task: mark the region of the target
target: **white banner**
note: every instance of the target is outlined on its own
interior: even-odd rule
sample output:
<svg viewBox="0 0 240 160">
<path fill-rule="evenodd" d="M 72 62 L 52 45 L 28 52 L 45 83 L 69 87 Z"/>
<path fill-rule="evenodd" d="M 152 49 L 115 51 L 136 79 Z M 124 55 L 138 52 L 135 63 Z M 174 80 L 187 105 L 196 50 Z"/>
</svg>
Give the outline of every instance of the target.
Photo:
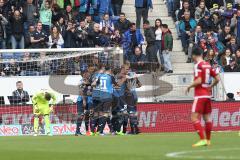
<svg viewBox="0 0 240 160">
<path fill-rule="evenodd" d="M 58 92 L 54 89 L 50 87 L 49 78 L 50 76 L 21 76 L 17 77 L 1 77 L 0 80 L 1 78 L 0 96 L 4 96 L 5 104 L 10 104 L 9 99 L 8 101 L 8 96 L 11 96 L 13 91 L 16 90 L 16 82 L 18 81 L 22 81 L 23 83 L 23 89 L 28 92 L 29 95 L 34 95 L 34 94 L 42 89 L 46 89 L 52 91 L 56 94 L 57 98 L 57 102 L 60 103 L 63 101 L 63 96 L 64 94 Z M 81 76 L 67 76 L 67 77 L 64 82 L 67 85 L 73 85 L 77 87 L 79 86 L 77 86 L 82 78 Z M 77 98 L 77 95 L 70 95 L 70 97 L 65 98 L 68 99 L 71 101 L 76 102 Z M 31 101 L 28 103 L 26 104 L 31 104 Z M 61 87 L 63 86 L 58 86 Z"/>
<path fill-rule="evenodd" d="M 227 94 L 228 93 L 233 93 L 235 98 L 235 100 L 240 100 L 240 73 L 236 73 L 237 72 L 233 73 L 224 73 L 223 76 L 223 83 Z"/>
</svg>

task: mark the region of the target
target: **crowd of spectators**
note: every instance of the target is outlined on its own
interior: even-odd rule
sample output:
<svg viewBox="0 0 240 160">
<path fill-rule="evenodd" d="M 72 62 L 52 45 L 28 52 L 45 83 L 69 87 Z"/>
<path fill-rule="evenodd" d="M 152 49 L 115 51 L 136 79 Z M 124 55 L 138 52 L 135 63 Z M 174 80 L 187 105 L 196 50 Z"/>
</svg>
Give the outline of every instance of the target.
<svg viewBox="0 0 240 160">
<path fill-rule="evenodd" d="M 168 73 L 173 73 L 172 69 L 169 51 L 171 51 L 173 46 L 173 41 L 171 33 L 166 24 L 162 24 L 161 19 L 157 19 L 154 26 L 148 22 L 148 12 L 153 9 L 152 0 L 135 0 L 136 22 L 130 22 L 122 11 L 123 0 L 0 0 L 0 49 L 29 49 L 60 48 L 115 47 L 122 47 L 124 51 L 124 59 L 132 64 L 133 69 L 137 70 L 155 71 L 159 69 Z M 36 57 L 40 58 L 44 57 L 44 53 L 35 54 L 23 53 L 1 53 L 1 60 L 11 59 L 6 63 L 0 62 L 0 72 L 2 76 L 7 75 L 41 75 L 57 73 L 55 68 L 59 69 L 60 67 L 54 63 L 48 64 L 43 63 L 45 67 L 49 68 L 42 71 L 42 63 L 40 59 L 38 62 L 31 62 L 27 63 L 32 57 Z M 64 60 L 60 64 L 68 66 L 68 60 Z M 143 22 L 143 27 L 144 35 L 141 29 L 141 22 Z M 141 48 L 144 44 L 146 47 L 146 52 Z M 15 62 L 15 59 L 21 61 L 21 63 Z"/>
<path fill-rule="evenodd" d="M 183 50 L 188 56 L 187 64 L 192 62 L 191 58 L 192 48 L 197 45 L 201 47 L 204 51 L 205 60 L 209 61 L 211 65 L 215 67 L 221 72 L 240 72 L 240 0 L 173 0 L 167 0 L 168 12 L 169 16 L 172 16 L 176 24 L 178 38 L 181 39 Z"/>
</svg>

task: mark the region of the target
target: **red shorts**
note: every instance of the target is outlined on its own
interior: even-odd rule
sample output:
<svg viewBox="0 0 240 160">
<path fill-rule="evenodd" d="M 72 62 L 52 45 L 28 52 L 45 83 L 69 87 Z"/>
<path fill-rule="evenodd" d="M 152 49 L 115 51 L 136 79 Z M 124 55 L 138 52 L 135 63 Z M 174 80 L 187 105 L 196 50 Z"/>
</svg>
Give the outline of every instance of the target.
<svg viewBox="0 0 240 160">
<path fill-rule="evenodd" d="M 194 99 L 194 101 L 192 107 L 192 112 L 195 113 L 206 114 L 210 114 L 212 111 L 211 103 L 211 99 L 209 98 L 198 98 Z"/>
</svg>

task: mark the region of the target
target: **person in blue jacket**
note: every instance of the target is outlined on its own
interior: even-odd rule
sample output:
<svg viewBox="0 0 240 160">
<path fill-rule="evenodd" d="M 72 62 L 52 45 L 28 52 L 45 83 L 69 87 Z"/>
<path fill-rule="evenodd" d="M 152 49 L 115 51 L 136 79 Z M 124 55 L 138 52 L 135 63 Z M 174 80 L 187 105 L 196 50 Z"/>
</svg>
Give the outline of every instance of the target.
<svg viewBox="0 0 240 160">
<path fill-rule="evenodd" d="M 135 23 L 131 23 L 130 28 L 129 30 L 124 33 L 123 40 L 123 46 L 125 53 L 126 58 L 129 58 L 130 54 L 135 52 L 134 51 L 135 47 L 141 47 L 144 43 L 144 39 L 142 34 L 140 30 L 136 28 L 136 24 Z"/>
</svg>

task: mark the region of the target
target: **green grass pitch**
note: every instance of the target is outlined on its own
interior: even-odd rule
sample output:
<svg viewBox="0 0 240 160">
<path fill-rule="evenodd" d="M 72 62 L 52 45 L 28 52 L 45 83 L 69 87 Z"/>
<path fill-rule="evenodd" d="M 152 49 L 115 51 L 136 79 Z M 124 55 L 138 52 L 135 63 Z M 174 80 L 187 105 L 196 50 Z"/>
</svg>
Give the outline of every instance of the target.
<svg viewBox="0 0 240 160">
<path fill-rule="evenodd" d="M 229 132 L 227 133 L 213 133 L 212 146 L 208 147 L 194 148 L 191 147 L 192 143 L 196 142 L 197 138 L 196 134 L 192 133 L 173 133 L 151 134 L 143 134 L 135 136 L 110 136 L 101 137 L 99 136 L 93 137 L 79 136 L 81 137 L 69 136 L 56 136 L 50 137 L 44 136 L 32 137 L 28 136 L 14 137 L 0 137 L 0 159 L 3 160 L 175 160 L 185 160 L 189 159 L 196 160 L 209 160 L 213 159 L 218 160 L 240 160 L 240 139 L 237 132 Z M 170 152 L 170 157 L 165 156 Z"/>
</svg>

